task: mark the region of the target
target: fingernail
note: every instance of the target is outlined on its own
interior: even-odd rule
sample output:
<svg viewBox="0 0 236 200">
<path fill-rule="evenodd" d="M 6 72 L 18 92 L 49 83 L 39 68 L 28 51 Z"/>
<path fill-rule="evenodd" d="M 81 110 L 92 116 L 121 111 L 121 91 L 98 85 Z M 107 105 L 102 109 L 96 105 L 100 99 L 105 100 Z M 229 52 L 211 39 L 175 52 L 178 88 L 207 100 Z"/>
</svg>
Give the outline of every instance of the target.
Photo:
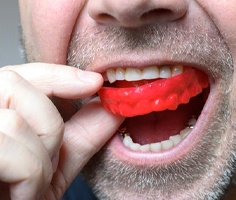
<svg viewBox="0 0 236 200">
<path fill-rule="evenodd" d="M 79 79 L 84 82 L 88 83 L 92 83 L 97 82 L 102 80 L 102 78 L 101 74 L 89 71 L 87 71 L 79 70 L 78 73 Z"/>
</svg>

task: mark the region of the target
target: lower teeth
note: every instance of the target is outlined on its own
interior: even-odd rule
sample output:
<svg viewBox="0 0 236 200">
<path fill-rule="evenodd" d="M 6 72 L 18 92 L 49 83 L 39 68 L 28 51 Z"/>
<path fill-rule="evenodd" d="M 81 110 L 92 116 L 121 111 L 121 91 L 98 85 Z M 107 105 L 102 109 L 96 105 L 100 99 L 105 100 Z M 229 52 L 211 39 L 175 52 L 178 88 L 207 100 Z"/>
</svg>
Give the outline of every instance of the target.
<svg viewBox="0 0 236 200">
<path fill-rule="evenodd" d="M 193 118 L 189 120 L 188 127 L 187 127 L 181 131 L 180 132 L 180 133 L 173 136 L 170 136 L 168 140 L 166 140 L 156 143 L 147 144 L 143 145 L 136 143 L 134 143 L 132 139 L 129 135 L 128 131 L 124 128 L 120 129 L 119 132 L 120 135 L 124 145 L 130 149 L 135 151 L 148 152 L 161 152 L 165 150 L 167 150 L 174 147 L 180 143 L 191 131 L 193 129 L 197 119 Z"/>
</svg>

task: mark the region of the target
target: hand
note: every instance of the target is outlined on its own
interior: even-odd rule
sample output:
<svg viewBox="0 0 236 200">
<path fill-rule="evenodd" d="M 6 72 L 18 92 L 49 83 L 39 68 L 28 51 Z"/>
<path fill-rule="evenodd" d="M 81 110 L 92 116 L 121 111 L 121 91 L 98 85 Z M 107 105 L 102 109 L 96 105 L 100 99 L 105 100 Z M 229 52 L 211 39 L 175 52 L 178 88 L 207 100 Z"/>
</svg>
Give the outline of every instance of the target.
<svg viewBox="0 0 236 200">
<path fill-rule="evenodd" d="M 62 118 L 57 109 L 48 97 L 58 97 L 63 99 L 67 102 L 72 99 L 88 97 L 98 91 L 102 84 L 102 77 L 98 74 L 90 72 L 85 72 L 72 67 L 57 65 L 39 63 L 16 66 L 5 67 L 0 70 L 0 181 L 0 199 L 22 199 L 26 200 L 41 199 L 60 199 L 64 192 L 78 173 L 91 157 L 95 153 L 101 148 L 119 126 L 123 119 L 119 116 L 115 116 L 107 112 L 101 105 L 98 99 L 91 101 L 72 117 L 64 124 Z M 103 127 L 104 120 L 108 122 L 109 126 Z M 65 103 L 63 107 L 68 107 Z M 67 111 L 67 115 L 72 113 Z"/>
</svg>

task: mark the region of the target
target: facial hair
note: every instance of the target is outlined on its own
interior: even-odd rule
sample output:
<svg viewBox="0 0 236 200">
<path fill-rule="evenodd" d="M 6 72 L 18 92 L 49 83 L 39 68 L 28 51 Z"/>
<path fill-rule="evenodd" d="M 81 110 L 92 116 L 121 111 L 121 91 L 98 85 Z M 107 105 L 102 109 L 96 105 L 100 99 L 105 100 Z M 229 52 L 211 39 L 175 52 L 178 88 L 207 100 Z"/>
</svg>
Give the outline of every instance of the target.
<svg viewBox="0 0 236 200">
<path fill-rule="evenodd" d="M 234 123 L 231 117 L 233 108 L 230 99 L 230 94 L 233 72 L 234 70 L 232 57 L 228 48 L 221 36 L 214 26 L 207 27 L 199 26 L 183 26 L 174 24 L 175 26 L 170 25 L 166 26 L 149 26 L 144 28 L 134 29 L 117 28 L 117 27 L 104 28 L 100 27 L 88 28 L 80 32 L 75 32 L 71 42 L 68 55 L 68 64 L 85 70 L 89 70 L 93 63 L 97 60 L 106 62 L 114 56 L 128 54 L 134 52 L 141 55 L 144 52 L 160 52 L 169 56 L 169 60 L 178 60 L 178 62 L 183 62 L 196 63 L 200 66 L 209 66 L 205 70 L 211 74 L 214 79 L 219 79 L 220 86 L 218 98 L 218 103 L 213 116 L 204 130 L 205 134 L 200 143 L 186 156 L 168 165 L 150 166 L 146 168 L 139 168 L 123 163 L 112 154 L 109 148 L 109 143 L 98 152 L 83 169 L 83 173 L 99 199 L 116 199 L 114 200 L 131 199 L 217 199 L 223 196 L 229 185 L 233 174 L 235 170 L 236 151 L 235 128 Z"/>
</svg>

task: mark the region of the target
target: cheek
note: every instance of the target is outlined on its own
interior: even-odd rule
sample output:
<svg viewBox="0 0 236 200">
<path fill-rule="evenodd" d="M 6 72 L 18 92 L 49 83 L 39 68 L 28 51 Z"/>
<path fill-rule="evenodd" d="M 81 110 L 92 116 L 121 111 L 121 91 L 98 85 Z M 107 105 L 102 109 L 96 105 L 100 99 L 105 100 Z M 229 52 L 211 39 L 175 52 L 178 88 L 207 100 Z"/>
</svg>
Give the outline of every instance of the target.
<svg viewBox="0 0 236 200">
<path fill-rule="evenodd" d="M 82 9 L 85 2 L 84 0 L 58 0 L 54 1 L 50 0 L 20 0 L 20 6 L 21 16 L 23 31 L 25 35 L 26 43 L 26 47 L 31 52 L 33 48 L 33 57 L 35 61 L 63 64 L 66 64 L 67 50 L 68 44 L 75 24 L 78 16 Z"/>
<path fill-rule="evenodd" d="M 211 18 L 214 22 L 218 29 L 219 29 L 220 33 L 225 40 L 232 53 L 233 57 L 236 58 L 236 7 L 236 0 L 222 0 L 218 1 L 212 0 L 197 0 L 198 3 L 202 6 L 206 13 L 208 13 Z"/>
<path fill-rule="evenodd" d="M 236 70 L 236 0 L 221 0 L 217 1 L 213 0 L 197 0 L 197 1 L 210 16 L 219 30 L 226 43 L 229 48 L 233 58 L 234 63 L 234 67 Z M 230 105 L 233 112 L 232 113 L 232 119 L 236 119 L 236 73 L 234 73 L 233 76 L 233 80 L 231 84 L 229 89 L 230 93 Z"/>
</svg>

